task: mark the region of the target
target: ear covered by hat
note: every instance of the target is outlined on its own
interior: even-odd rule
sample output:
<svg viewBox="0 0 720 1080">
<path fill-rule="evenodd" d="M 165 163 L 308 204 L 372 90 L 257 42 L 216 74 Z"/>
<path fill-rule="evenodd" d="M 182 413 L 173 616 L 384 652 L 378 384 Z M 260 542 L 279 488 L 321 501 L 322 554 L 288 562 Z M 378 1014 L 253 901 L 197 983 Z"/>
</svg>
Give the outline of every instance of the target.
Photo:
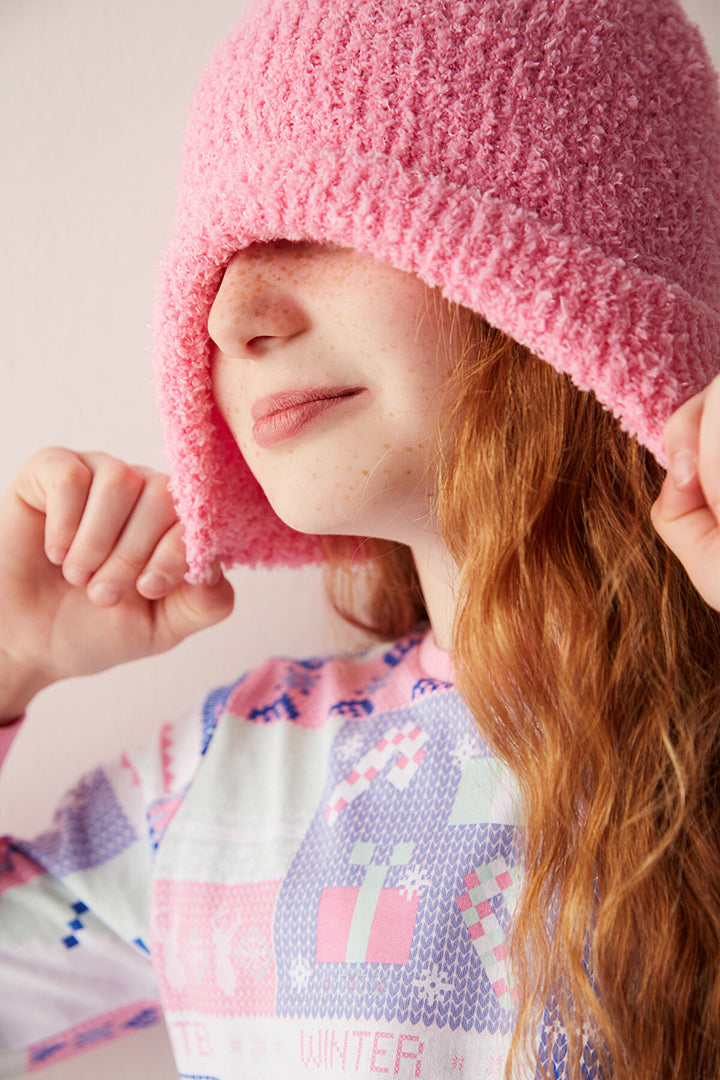
<svg viewBox="0 0 720 1080">
<path fill-rule="evenodd" d="M 199 579 L 210 562 L 298 565 L 323 558 L 320 540 L 288 529 L 274 514 L 212 402 L 207 317 L 225 267 L 234 252 L 257 240 L 313 239 L 349 246 L 417 275 L 448 297 L 473 309 L 594 394 L 662 461 L 662 425 L 676 406 L 703 387 L 720 368 L 720 110 L 717 80 L 700 37 L 674 0 L 262 0 L 247 12 L 217 52 L 193 99 L 179 182 L 176 227 L 161 273 L 155 315 L 156 377 L 174 493 L 185 528 L 191 580 Z"/>
</svg>

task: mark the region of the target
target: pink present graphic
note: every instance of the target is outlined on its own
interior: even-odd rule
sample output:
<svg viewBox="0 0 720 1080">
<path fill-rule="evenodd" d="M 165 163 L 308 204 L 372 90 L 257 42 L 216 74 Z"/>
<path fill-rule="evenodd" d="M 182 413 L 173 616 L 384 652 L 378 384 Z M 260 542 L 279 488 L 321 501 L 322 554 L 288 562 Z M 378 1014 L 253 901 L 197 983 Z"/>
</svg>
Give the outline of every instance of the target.
<svg viewBox="0 0 720 1080">
<path fill-rule="evenodd" d="M 326 887 L 321 894 L 317 917 L 316 962 L 408 964 L 419 901 L 417 892 L 401 888 L 382 888 L 391 866 L 408 865 L 414 844 L 396 844 L 389 863 L 385 865 L 370 865 L 375 845 L 370 843 L 355 843 L 349 864 L 367 866 L 362 884 L 358 887 Z"/>
</svg>

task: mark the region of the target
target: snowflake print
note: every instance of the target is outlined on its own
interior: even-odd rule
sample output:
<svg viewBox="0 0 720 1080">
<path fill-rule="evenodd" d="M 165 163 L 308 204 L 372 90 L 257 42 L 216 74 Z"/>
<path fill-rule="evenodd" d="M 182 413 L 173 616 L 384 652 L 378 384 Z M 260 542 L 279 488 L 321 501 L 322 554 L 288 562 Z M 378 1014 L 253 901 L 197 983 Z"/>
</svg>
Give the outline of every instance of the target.
<svg viewBox="0 0 720 1080">
<path fill-rule="evenodd" d="M 452 1071 L 464 1071 L 465 1060 L 464 1056 L 455 1054 L 452 1054 L 452 1060 L 451 1065 Z"/>
<path fill-rule="evenodd" d="M 319 678 L 319 674 L 315 672 L 296 667 L 290 667 L 283 675 L 282 680 L 277 685 L 276 690 L 281 691 L 284 689 L 290 689 L 299 691 L 303 695 L 307 695 L 317 683 Z"/>
<path fill-rule="evenodd" d="M 293 988 L 297 990 L 303 990 L 307 987 L 313 972 L 313 967 L 307 960 L 300 957 L 296 957 L 289 971 L 290 979 Z"/>
<path fill-rule="evenodd" d="M 186 971 L 195 982 L 202 982 L 210 960 L 204 939 L 199 929 L 187 931 L 182 946 L 183 951 L 182 957 Z"/>
<path fill-rule="evenodd" d="M 365 690 L 368 694 L 372 695 L 382 688 L 389 680 L 391 672 L 384 672 L 384 673 L 374 678 L 367 683 Z"/>
<path fill-rule="evenodd" d="M 484 1071 L 484 1080 L 502 1080 L 504 1073 L 505 1060 L 500 1055 L 492 1054 L 488 1054 L 484 1061 L 485 1070 Z"/>
<path fill-rule="evenodd" d="M 398 888 L 405 899 L 412 900 L 415 896 L 420 897 L 423 889 L 431 884 L 431 880 L 423 876 L 420 870 L 411 868 L 408 869 L 398 883 Z"/>
<path fill-rule="evenodd" d="M 235 949 L 235 956 L 239 963 L 258 981 L 262 979 L 271 961 L 270 950 L 268 943 L 256 927 L 251 927 L 247 934 L 240 940 Z"/>
<path fill-rule="evenodd" d="M 345 763 L 358 759 L 361 755 L 364 744 L 363 736 L 358 732 L 351 734 L 344 738 L 338 748 L 338 757 Z"/>
<path fill-rule="evenodd" d="M 479 756 L 479 752 L 480 748 L 478 740 L 471 731 L 465 731 L 462 736 L 457 742 L 450 755 L 455 761 L 459 768 L 462 770 L 467 762 L 472 759 Z"/>
<path fill-rule="evenodd" d="M 449 995 L 453 989 L 452 984 L 445 981 L 445 972 L 441 971 L 439 964 L 435 963 L 426 970 L 420 978 L 413 980 L 413 985 L 417 988 L 419 997 L 423 999 L 430 1005 L 434 1005 L 441 996 Z"/>
</svg>

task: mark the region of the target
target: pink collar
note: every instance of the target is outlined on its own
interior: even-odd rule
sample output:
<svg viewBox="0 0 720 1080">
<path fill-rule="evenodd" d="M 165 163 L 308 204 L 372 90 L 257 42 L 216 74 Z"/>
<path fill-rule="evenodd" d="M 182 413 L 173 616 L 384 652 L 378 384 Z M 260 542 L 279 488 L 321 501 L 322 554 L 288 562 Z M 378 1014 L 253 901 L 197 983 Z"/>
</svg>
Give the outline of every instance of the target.
<svg viewBox="0 0 720 1080">
<path fill-rule="evenodd" d="M 420 648 L 419 660 L 421 666 L 428 675 L 447 682 L 454 682 L 450 653 L 440 648 L 437 644 L 432 628 L 428 628 Z"/>
</svg>

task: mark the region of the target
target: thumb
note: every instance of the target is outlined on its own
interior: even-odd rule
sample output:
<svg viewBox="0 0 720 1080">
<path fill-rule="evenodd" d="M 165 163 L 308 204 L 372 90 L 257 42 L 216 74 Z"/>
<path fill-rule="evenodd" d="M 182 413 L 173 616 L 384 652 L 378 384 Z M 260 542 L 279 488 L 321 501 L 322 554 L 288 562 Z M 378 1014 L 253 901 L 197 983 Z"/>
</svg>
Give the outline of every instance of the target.
<svg viewBox="0 0 720 1080">
<path fill-rule="evenodd" d="M 720 528 L 714 505 L 714 492 L 718 482 L 716 459 L 713 446 L 717 439 L 717 408 L 720 403 L 720 381 L 687 402 L 669 419 L 665 429 L 665 447 L 668 460 L 668 472 L 659 496 L 652 510 L 652 521 L 659 535 L 678 557 L 698 591 L 711 606 L 720 608 Z"/>
<path fill-rule="evenodd" d="M 668 471 L 661 493 L 653 509 L 653 522 L 662 535 L 664 529 L 671 528 L 682 519 L 703 509 L 707 505 L 699 474 L 698 461 L 700 450 L 700 428 L 707 389 L 687 401 L 673 415 L 665 426 L 664 436 L 665 450 L 668 461 Z"/>
<path fill-rule="evenodd" d="M 234 602 L 234 593 L 231 583 L 221 575 L 219 581 L 213 584 L 190 584 L 184 581 L 172 592 L 158 602 L 157 626 L 159 638 L 156 651 L 162 651 L 177 644 L 190 635 L 220 622 L 232 613 Z"/>
</svg>

